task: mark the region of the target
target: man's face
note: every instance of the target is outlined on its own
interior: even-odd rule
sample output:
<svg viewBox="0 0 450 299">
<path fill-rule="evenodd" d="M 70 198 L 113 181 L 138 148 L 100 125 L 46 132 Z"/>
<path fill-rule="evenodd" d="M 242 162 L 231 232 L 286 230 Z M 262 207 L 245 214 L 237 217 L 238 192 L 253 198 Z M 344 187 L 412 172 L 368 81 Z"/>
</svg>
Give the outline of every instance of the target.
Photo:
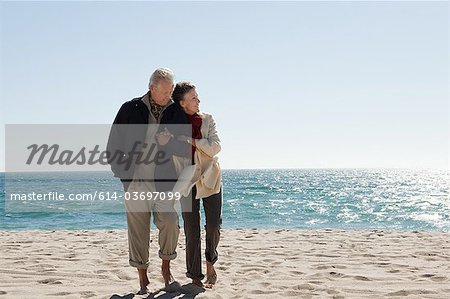
<svg viewBox="0 0 450 299">
<path fill-rule="evenodd" d="M 161 106 L 165 106 L 169 101 L 171 98 L 174 87 L 173 83 L 169 81 L 163 80 L 161 80 L 158 84 L 154 85 L 151 85 L 150 89 L 151 91 L 151 96 L 155 103 Z"/>
</svg>

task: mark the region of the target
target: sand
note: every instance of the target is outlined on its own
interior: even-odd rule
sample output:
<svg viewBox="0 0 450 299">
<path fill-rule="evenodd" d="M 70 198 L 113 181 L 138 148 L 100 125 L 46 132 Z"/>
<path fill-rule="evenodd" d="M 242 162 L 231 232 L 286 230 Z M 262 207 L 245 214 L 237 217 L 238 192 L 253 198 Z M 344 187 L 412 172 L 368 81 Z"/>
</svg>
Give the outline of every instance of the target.
<svg viewBox="0 0 450 299">
<path fill-rule="evenodd" d="M 163 282 L 159 273 L 160 261 L 157 257 L 157 237 L 153 229 L 150 251 L 151 264 L 149 270 L 150 288 L 154 293 L 149 298 L 326 298 L 443 298 L 450 298 L 450 234 L 434 232 L 345 231 L 339 230 L 286 230 L 264 229 L 223 229 L 219 252 L 219 260 L 216 265 L 218 276 L 218 283 L 211 291 L 193 287 L 185 276 L 184 254 L 184 235 L 180 236 L 178 258 L 172 262 L 172 272 L 183 287 L 182 292 L 170 293 L 162 292 Z M 133 294 L 139 289 L 136 270 L 128 265 L 127 235 L 125 230 L 99 231 L 37 231 L 0 231 L 0 298 L 147 298 Z"/>
</svg>

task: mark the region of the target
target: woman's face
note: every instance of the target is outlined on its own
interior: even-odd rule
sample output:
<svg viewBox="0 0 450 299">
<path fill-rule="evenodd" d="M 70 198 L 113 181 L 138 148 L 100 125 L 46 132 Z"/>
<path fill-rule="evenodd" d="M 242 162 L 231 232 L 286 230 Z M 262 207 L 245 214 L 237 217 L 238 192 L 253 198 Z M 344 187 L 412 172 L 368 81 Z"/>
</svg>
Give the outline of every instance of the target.
<svg viewBox="0 0 450 299">
<path fill-rule="evenodd" d="M 199 112 L 199 105 L 200 101 L 198 97 L 198 95 L 195 88 L 193 88 L 183 96 L 183 100 L 179 102 L 181 103 L 180 104 L 183 109 L 187 114 L 192 115 Z"/>
</svg>

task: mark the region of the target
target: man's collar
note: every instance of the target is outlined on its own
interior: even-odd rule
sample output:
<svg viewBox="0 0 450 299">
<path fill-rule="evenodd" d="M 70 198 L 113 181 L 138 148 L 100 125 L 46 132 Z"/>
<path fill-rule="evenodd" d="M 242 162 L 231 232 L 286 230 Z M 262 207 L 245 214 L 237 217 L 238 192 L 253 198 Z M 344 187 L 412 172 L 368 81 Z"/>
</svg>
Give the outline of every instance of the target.
<svg viewBox="0 0 450 299">
<path fill-rule="evenodd" d="M 148 99 L 148 103 L 151 105 L 152 105 L 163 108 L 167 108 L 169 106 L 174 103 L 174 102 L 171 98 L 165 106 L 162 106 L 154 102 L 153 98 L 152 100 L 150 89 L 146 95 Z M 144 98 L 145 100 L 145 95 Z"/>
</svg>

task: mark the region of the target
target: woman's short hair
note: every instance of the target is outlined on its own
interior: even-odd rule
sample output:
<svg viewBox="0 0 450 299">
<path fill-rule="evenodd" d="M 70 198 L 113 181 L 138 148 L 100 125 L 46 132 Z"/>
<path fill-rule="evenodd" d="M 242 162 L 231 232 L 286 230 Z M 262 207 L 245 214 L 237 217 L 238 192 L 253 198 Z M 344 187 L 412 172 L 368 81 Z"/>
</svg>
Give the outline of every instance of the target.
<svg viewBox="0 0 450 299">
<path fill-rule="evenodd" d="M 184 95 L 190 91 L 191 90 L 196 88 L 195 85 L 188 81 L 182 81 L 177 83 L 172 94 L 172 98 L 175 103 L 180 103 L 181 100 L 183 100 Z"/>
<path fill-rule="evenodd" d="M 157 68 L 152 74 L 150 78 L 148 87 L 150 90 L 151 85 L 152 85 L 156 86 L 160 81 L 165 80 L 169 82 L 174 83 L 175 77 L 174 73 L 171 69 L 167 68 Z"/>
</svg>

